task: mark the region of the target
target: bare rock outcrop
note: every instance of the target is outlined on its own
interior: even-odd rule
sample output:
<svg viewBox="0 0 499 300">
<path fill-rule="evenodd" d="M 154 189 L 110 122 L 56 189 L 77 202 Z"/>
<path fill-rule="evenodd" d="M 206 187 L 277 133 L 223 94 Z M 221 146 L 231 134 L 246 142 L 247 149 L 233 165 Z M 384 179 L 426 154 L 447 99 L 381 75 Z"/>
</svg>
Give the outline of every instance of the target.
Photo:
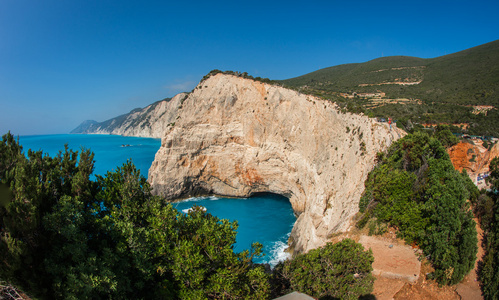
<svg viewBox="0 0 499 300">
<path fill-rule="evenodd" d="M 484 179 L 483 174 L 488 174 L 490 161 L 496 157 L 499 157 L 499 143 L 496 143 L 488 149 L 484 147 L 481 140 L 477 139 L 475 140 L 471 140 L 467 142 L 461 142 L 447 149 L 447 151 L 456 170 L 460 171 L 464 168 L 471 180 L 480 188 L 489 188 L 489 186 Z"/>
<path fill-rule="evenodd" d="M 288 89 L 230 75 L 217 74 L 200 83 L 180 104 L 174 126 L 167 127 L 161 146 L 149 171 L 149 180 L 155 193 L 171 199 L 203 194 L 213 194 L 240 197 L 245 197 L 258 192 L 272 192 L 288 197 L 298 218 L 293 229 L 290 240 L 291 248 L 299 252 L 322 246 L 329 236 L 336 232 L 345 230 L 349 227 L 351 218 L 358 210 L 358 204 L 368 172 L 374 167 L 376 152 L 384 150 L 401 135 L 396 128 L 390 129 L 386 123 L 378 123 L 374 120 L 364 116 L 341 112 L 335 104 Z"/>
</svg>

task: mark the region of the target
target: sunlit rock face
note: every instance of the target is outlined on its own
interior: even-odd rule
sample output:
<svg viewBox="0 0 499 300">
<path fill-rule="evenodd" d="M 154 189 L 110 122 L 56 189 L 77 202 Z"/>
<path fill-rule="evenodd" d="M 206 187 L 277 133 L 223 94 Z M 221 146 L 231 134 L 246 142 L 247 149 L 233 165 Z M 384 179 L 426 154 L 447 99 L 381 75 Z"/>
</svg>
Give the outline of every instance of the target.
<svg viewBox="0 0 499 300">
<path fill-rule="evenodd" d="M 163 137 L 165 130 L 169 127 L 173 125 L 178 114 L 181 101 L 188 95 L 185 93 L 181 93 L 172 98 L 156 102 L 144 108 L 135 109 L 127 114 L 116 117 L 100 123 L 93 121 L 86 121 L 70 133 L 91 134 L 107 134 L 128 136 L 147 137 L 159 138 Z"/>
<path fill-rule="evenodd" d="M 387 124 L 377 122 L 364 116 L 341 112 L 335 104 L 288 89 L 230 75 L 217 74 L 202 82 L 180 103 L 174 125 L 166 127 L 161 146 L 149 171 L 149 180 L 155 193 L 171 199 L 202 194 L 214 194 L 228 196 L 245 197 L 257 192 L 272 192 L 288 197 L 298 217 L 290 238 L 292 250 L 302 252 L 323 245 L 331 234 L 345 230 L 350 226 L 350 219 L 358 210 L 358 204 L 367 174 L 374 167 L 376 153 L 385 149 L 400 135 L 394 130 L 390 130 Z"/>
</svg>

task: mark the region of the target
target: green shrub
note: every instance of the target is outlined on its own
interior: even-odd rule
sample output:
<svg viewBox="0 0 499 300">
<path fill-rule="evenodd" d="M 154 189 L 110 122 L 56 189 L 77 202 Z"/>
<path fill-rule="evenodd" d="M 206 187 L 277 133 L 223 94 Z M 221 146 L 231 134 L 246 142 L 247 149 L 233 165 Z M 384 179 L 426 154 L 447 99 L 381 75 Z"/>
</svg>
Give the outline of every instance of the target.
<svg viewBox="0 0 499 300">
<path fill-rule="evenodd" d="M 455 136 L 452 133 L 449 126 L 447 125 L 438 125 L 435 129 L 434 137 L 438 139 L 442 144 L 443 146 L 447 148 L 452 146 L 458 143 L 459 139 Z"/>
<path fill-rule="evenodd" d="M 360 211 L 364 213 L 358 224 L 359 228 L 370 222 L 366 219 L 375 217 L 377 222 L 382 221 L 398 227 L 400 236 L 410 243 L 415 242 L 420 245 L 425 255 L 429 257 L 435 269 L 433 276 L 440 284 L 456 284 L 473 268 L 477 250 L 477 241 L 475 225 L 467 200 L 476 201 L 478 191 L 465 172 L 459 173 L 454 168 L 445 149 L 437 139 L 421 132 L 415 132 L 397 141 L 388 149 L 386 157 L 369 175 L 365 183 L 365 190 L 359 204 Z M 374 226 L 370 231 L 379 231 Z"/>
<path fill-rule="evenodd" d="M 374 235 L 382 235 L 387 232 L 388 228 L 386 224 L 386 223 L 378 221 L 377 219 L 371 219 L 368 226 L 369 230 L 368 234 L 371 236 Z"/>
<path fill-rule="evenodd" d="M 328 299 L 332 298 L 347 299 L 357 299 L 362 295 L 372 293 L 374 278 L 371 274 L 374 259 L 371 250 L 365 251 L 362 245 L 354 242 L 353 240 L 346 239 L 336 244 L 329 243 L 324 247 L 312 250 L 307 253 L 296 256 L 293 260 L 282 262 L 275 267 L 274 274 L 275 286 L 279 288 L 277 294 L 280 295 L 293 291 L 298 291 L 320 299 Z"/>
</svg>

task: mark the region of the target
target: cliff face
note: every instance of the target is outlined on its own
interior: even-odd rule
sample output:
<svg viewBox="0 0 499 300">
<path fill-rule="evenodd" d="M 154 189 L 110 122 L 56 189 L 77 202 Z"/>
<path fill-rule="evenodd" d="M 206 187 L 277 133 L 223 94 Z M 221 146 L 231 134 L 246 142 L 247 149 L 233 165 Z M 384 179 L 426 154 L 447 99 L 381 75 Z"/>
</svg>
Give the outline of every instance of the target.
<svg viewBox="0 0 499 300">
<path fill-rule="evenodd" d="M 203 194 L 214 194 L 230 196 L 245 197 L 257 192 L 272 192 L 288 197 L 298 218 L 291 235 L 291 247 L 296 251 L 305 251 L 323 245 L 331 234 L 348 228 L 350 219 L 358 210 L 358 204 L 368 172 L 373 168 L 376 152 L 386 149 L 399 135 L 394 127 L 391 132 L 388 126 L 363 116 L 340 112 L 333 103 L 298 93 L 294 91 L 234 76 L 218 74 L 200 83 L 196 89 L 179 103 L 174 126 L 166 126 L 161 146 L 149 171 L 149 180 L 155 193 L 171 198 Z"/>
<path fill-rule="evenodd" d="M 178 109 L 182 100 L 186 97 L 186 93 L 181 93 L 170 99 L 161 100 L 142 109 L 134 109 L 129 113 L 100 123 L 93 121 L 85 121 L 70 133 L 95 134 L 108 134 L 130 136 L 150 137 L 159 138 L 163 137 L 166 128 L 173 125 L 177 116 Z"/>
</svg>

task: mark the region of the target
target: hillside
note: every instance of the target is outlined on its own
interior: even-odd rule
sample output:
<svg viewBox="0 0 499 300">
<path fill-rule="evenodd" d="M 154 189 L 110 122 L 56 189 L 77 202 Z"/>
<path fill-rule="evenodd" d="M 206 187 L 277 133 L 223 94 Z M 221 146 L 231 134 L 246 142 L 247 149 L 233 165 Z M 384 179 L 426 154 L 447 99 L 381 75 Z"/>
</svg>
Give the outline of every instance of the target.
<svg viewBox="0 0 499 300">
<path fill-rule="evenodd" d="M 470 127 L 467 132 L 474 134 L 499 136 L 499 69 L 499 40 L 449 55 L 429 59 L 399 56 L 378 58 L 368 62 L 342 65 L 326 68 L 298 77 L 280 81 L 283 85 L 332 100 L 355 111 L 368 113 L 373 116 L 410 119 L 417 123 L 468 123 Z"/>
<path fill-rule="evenodd" d="M 138 108 L 134 109 L 128 113 L 99 123 L 92 120 L 85 121 L 76 128 L 70 132 L 73 134 L 107 134 L 148 137 L 161 138 L 166 128 L 174 124 L 176 115 L 175 112 L 177 107 L 181 105 L 181 101 L 185 98 L 186 94 L 180 93 L 174 97 L 158 101 L 144 108 Z"/>
<path fill-rule="evenodd" d="M 69 133 L 73 134 L 88 133 L 95 127 L 100 123 L 94 120 L 85 120 L 78 126 Z"/>
</svg>

